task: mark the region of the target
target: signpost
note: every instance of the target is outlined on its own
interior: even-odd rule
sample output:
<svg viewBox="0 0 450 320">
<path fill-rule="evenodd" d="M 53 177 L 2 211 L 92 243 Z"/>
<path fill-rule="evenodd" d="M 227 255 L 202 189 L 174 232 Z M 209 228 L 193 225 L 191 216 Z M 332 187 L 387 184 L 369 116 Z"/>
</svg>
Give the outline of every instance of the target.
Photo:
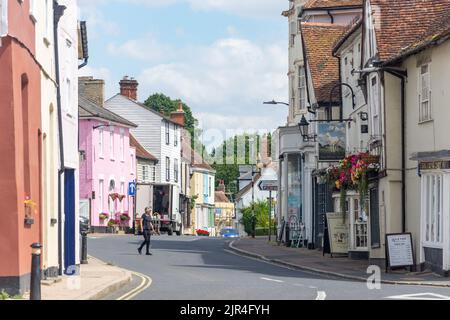
<svg viewBox="0 0 450 320">
<path fill-rule="evenodd" d="M 128 195 L 129 197 L 133 197 L 134 202 L 133 203 L 133 233 L 136 234 L 136 198 L 137 186 L 135 181 L 131 182 L 130 181 L 128 188 Z M 128 205 L 130 206 L 130 201 L 128 201 Z"/>
<path fill-rule="evenodd" d="M 272 192 L 277 192 L 278 190 L 278 181 L 276 180 L 261 180 L 258 185 L 259 189 L 262 191 L 269 191 L 269 242 L 271 242 L 271 232 L 272 212 Z"/>
<path fill-rule="evenodd" d="M 386 234 L 386 272 L 392 268 L 412 267 L 415 266 L 414 259 L 414 255 L 412 239 L 412 233 L 404 233 L 400 234 Z"/>
</svg>

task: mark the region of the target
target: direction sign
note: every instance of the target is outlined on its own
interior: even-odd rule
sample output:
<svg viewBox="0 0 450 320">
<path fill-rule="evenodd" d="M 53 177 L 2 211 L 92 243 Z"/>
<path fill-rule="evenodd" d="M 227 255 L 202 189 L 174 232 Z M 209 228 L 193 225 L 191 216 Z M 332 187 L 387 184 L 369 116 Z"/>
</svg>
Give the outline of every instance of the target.
<svg viewBox="0 0 450 320">
<path fill-rule="evenodd" d="M 130 182 L 129 184 L 128 191 L 128 195 L 131 196 L 135 196 L 136 194 L 136 183 L 134 182 Z"/>
<path fill-rule="evenodd" d="M 258 186 L 261 191 L 278 191 L 278 181 L 276 180 L 263 180 L 259 182 Z"/>
</svg>

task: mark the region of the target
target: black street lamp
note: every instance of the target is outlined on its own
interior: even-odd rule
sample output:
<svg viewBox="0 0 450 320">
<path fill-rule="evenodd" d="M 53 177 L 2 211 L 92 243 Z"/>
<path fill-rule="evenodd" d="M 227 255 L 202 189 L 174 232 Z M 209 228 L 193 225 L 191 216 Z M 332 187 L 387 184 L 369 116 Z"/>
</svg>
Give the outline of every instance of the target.
<svg viewBox="0 0 450 320">
<path fill-rule="evenodd" d="M 284 102 L 280 102 L 273 100 L 272 101 L 268 101 L 263 103 L 263 104 L 270 105 L 275 105 L 282 104 L 288 106 L 289 106 L 289 104 Z"/>
<path fill-rule="evenodd" d="M 317 136 L 317 135 L 309 133 L 309 128 L 310 124 L 307 120 L 304 115 L 303 115 L 299 124 L 299 128 L 302 136 L 305 142 L 314 141 L 315 143 Z"/>
</svg>

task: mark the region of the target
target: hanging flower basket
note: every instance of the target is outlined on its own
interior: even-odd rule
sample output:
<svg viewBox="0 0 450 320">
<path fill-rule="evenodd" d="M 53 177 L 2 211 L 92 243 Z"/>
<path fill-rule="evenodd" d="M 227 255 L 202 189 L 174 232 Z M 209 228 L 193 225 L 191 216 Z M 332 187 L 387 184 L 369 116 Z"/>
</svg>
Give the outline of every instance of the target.
<svg viewBox="0 0 450 320">
<path fill-rule="evenodd" d="M 113 193 L 109 195 L 112 200 L 114 201 L 118 199 L 119 199 L 119 194 L 117 193 Z"/>
<path fill-rule="evenodd" d="M 121 222 L 129 222 L 131 219 L 129 215 L 130 214 L 125 213 L 123 214 L 121 214 L 120 217 Z"/>
<path fill-rule="evenodd" d="M 334 188 L 340 192 L 340 208 L 345 220 L 346 206 L 346 202 L 347 192 L 350 190 L 354 190 L 358 192 L 360 196 L 361 209 L 366 206 L 366 199 L 368 192 L 368 186 L 369 176 L 377 174 L 380 168 L 379 163 L 380 156 L 373 156 L 367 153 L 362 153 L 348 156 L 341 161 L 338 166 L 327 169 L 327 179 Z"/>
<path fill-rule="evenodd" d="M 109 218 L 109 214 L 107 213 L 102 213 L 99 215 L 99 219 L 102 221 L 104 221 L 108 219 Z"/>
<path fill-rule="evenodd" d="M 118 198 L 121 203 L 126 197 L 126 195 L 118 195 Z"/>
<path fill-rule="evenodd" d="M 109 220 L 108 225 L 108 227 L 112 227 L 113 228 L 118 226 L 119 225 L 119 221 L 114 219 L 110 219 L 112 220 Z"/>
</svg>

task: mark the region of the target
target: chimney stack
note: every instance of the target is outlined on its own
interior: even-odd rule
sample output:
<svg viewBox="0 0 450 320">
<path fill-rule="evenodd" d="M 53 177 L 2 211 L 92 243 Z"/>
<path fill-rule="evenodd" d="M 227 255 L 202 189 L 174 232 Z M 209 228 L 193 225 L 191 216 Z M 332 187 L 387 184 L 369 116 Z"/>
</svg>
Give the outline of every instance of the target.
<svg viewBox="0 0 450 320">
<path fill-rule="evenodd" d="M 226 189 L 225 186 L 224 180 L 221 180 L 219 183 L 219 185 L 217 189 L 217 191 L 221 192 L 225 192 Z"/>
<path fill-rule="evenodd" d="M 176 123 L 183 127 L 185 126 L 185 113 L 183 109 L 183 105 L 181 101 L 180 100 L 178 109 L 176 112 L 172 112 L 170 116 L 171 120 Z"/>
<path fill-rule="evenodd" d="M 100 107 L 104 107 L 105 95 L 105 81 L 101 79 L 94 79 L 91 75 L 86 77 L 78 77 L 79 87 L 79 95 L 91 101 L 95 104 Z"/>
<path fill-rule="evenodd" d="M 128 76 L 125 76 L 120 82 L 120 94 L 133 100 L 137 101 L 137 92 L 139 84 L 138 83 L 134 78 L 130 78 L 130 80 Z"/>
</svg>

